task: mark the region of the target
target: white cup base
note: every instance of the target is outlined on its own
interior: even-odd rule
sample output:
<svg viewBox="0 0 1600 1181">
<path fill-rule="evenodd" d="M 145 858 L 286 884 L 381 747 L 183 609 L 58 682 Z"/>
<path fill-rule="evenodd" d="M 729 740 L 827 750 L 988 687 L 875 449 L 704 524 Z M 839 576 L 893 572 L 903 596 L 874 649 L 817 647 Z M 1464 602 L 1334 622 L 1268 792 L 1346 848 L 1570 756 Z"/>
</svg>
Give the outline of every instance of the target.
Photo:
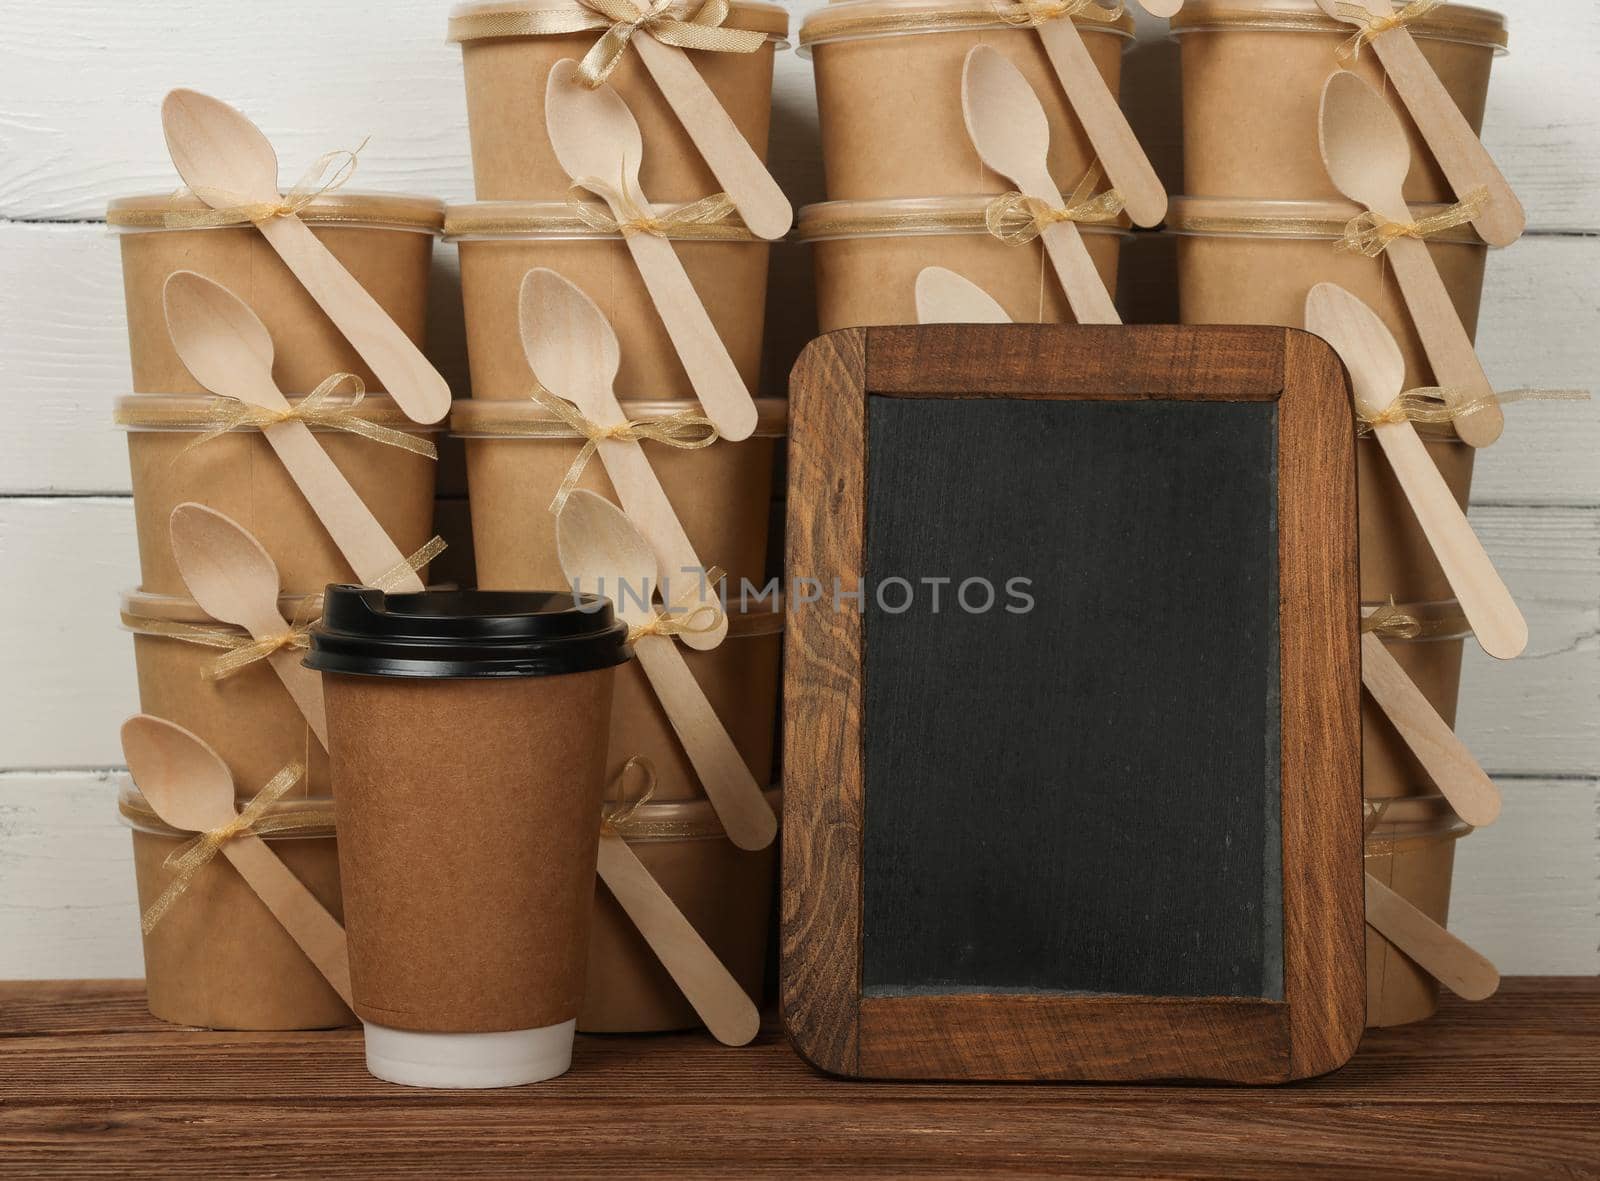
<svg viewBox="0 0 1600 1181">
<path fill-rule="evenodd" d="M 366 1064 L 370 1073 L 381 1080 L 406 1086 L 442 1089 L 479 1089 L 516 1086 L 542 1081 L 562 1075 L 570 1068 L 576 1019 L 551 1026 L 533 1029 L 485 1033 L 434 1033 L 400 1030 L 364 1022 Z"/>
</svg>

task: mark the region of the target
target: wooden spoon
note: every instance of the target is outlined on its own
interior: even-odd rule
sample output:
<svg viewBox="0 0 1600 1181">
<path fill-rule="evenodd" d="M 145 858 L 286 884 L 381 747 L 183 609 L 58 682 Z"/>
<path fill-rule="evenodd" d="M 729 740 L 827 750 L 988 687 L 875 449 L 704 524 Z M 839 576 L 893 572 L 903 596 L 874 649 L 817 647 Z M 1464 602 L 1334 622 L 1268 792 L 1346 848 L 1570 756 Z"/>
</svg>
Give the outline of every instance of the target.
<svg viewBox="0 0 1600 1181">
<path fill-rule="evenodd" d="M 279 608 L 281 585 L 278 570 L 269 554 L 246 529 L 220 512 L 190 501 L 174 507 L 168 524 L 175 563 L 195 602 L 212 618 L 244 628 L 257 641 L 284 635 L 290 629 Z M 304 667 L 298 655 L 284 648 L 266 658 L 325 750 L 328 744 L 321 675 Z"/>
<path fill-rule="evenodd" d="M 1403 128 L 1384 98 L 1357 75 L 1341 70 L 1330 77 L 1322 94 L 1319 131 L 1322 155 L 1330 178 L 1345 196 L 1390 222 L 1409 223 L 1414 219 L 1402 195 L 1412 156 Z M 1439 386 L 1444 388 L 1453 408 L 1480 399 L 1489 399 L 1480 409 L 1454 420 L 1458 436 L 1470 445 L 1481 448 L 1497 440 L 1503 429 L 1503 415 L 1492 399 L 1493 391 L 1425 242 L 1403 237 L 1392 241 L 1386 252 Z"/>
<path fill-rule="evenodd" d="M 1458 815 L 1476 828 L 1493 823 L 1501 809 L 1501 795 L 1489 776 L 1375 634 L 1362 635 L 1362 683 Z"/>
<path fill-rule="evenodd" d="M 1166 216 L 1168 196 L 1121 108 L 1094 63 L 1072 18 L 1043 21 L 1035 27 L 1057 76 L 1097 156 L 1113 186 L 1122 194 L 1127 212 L 1136 225 L 1147 227 L 1158 225 Z M 1019 179 L 990 163 L 991 168 L 1015 180 Z M 1170 5 L 1173 13 L 1182 5 L 1180 0 Z M 1161 0 L 1164 8 L 1171 0 Z"/>
<path fill-rule="evenodd" d="M 785 237 L 793 222 L 793 211 L 788 199 L 712 92 L 684 50 L 658 41 L 643 29 L 632 41 L 642 62 L 715 177 L 739 211 L 747 227 L 759 237 L 772 241 Z"/>
<path fill-rule="evenodd" d="M 604 833 L 599 842 L 598 872 L 601 878 L 713 1036 L 723 1044 L 735 1046 L 748 1044 L 760 1029 L 759 1011 L 732 975 L 621 837 Z"/>
<path fill-rule="evenodd" d="M 734 442 L 749 437 L 757 424 L 757 412 L 752 398 L 669 240 L 639 231 L 623 237 L 707 416 L 715 422 L 722 436 Z M 644 151 L 638 125 L 624 101 L 608 83 L 591 90 L 578 80 L 578 62 L 566 58 L 552 69 L 546 88 L 546 123 L 552 146 L 562 167 L 574 181 L 597 178 L 612 189 L 621 184 L 621 198 L 641 209 L 651 208 L 637 181 Z M 628 210 L 618 203 L 611 203 L 612 216 L 620 222 L 628 220 Z"/>
<path fill-rule="evenodd" d="M 1488 189 L 1490 201 L 1472 223 L 1486 242 L 1494 246 L 1508 246 L 1519 240 L 1527 225 L 1522 204 L 1417 45 L 1410 31 L 1402 26 L 1379 34 L 1370 41 L 1399 97 L 1403 101 L 1458 199 L 1481 187 Z M 1390 0 L 1356 0 L 1374 17 L 1389 17 L 1395 13 Z M 1361 26 L 1365 23 L 1343 13 L 1340 0 L 1317 0 L 1320 7 L 1330 16 Z"/>
<path fill-rule="evenodd" d="M 731 841 L 747 851 L 766 848 L 776 836 L 777 821 L 761 790 L 670 636 L 644 635 L 634 642 L 635 653 Z M 618 615 L 631 626 L 647 625 L 656 615 L 648 600 L 659 581 L 654 552 L 619 508 L 594 493 L 579 489 L 570 496 L 557 522 L 558 554 L 565 576 L 581 590 L 610 595 Z"/>
<path fill-rule="evenodd" d="M 181 726 L 149 715 L 136 715 L 125 722 L 120 733 L 124 755 L 139 790 L 165 824 L 184 831 L 203 834 L 237 820 L 234 783 L 225 764 L 212 748 Z M 220 850 L 348 1006 L 353 1004 L 344 929 L 259 837 L 247 833 L 224 844 Z"/>
<path fill-rule="evenodd" d="M 1182 9 L 1184 0 L 1140 0 L 1141 7 L 1149 14 L 1156 17 L 1166 19 L 1176 15 Z"/>
<path fill-rule="evenodd" d="M 1409 421 L 1375 424 L 1372 429 L 1481 645 L 1492 657 L 1512 659 L 1525 649 L 1529 635 L 1525 620 Z M 1333 284 L 1319 284 L 1306 297 L 1306 329 L 1328 340 L 1350 371 L 1356 406 L 1364 418 L 1375 418 L 1391 407 L 1404 385 L 1404 362 L 1397 344 L 1378 316 L 1355 296 Z"/>
<path fill-rule="evenodd" d="M 941 323 L 1012 323 L 1011 318 L 996 300 L 979 286 L 953 271 L 943 267 L 931 266 L 923 269 L 917 277 L 915 292 L 919 323 L 923 325 Z"/>
<path fill-rule="evenodd" d="M 525 274 L 520 288 L 519 311 L 522 342 L 529 365 L 540 382 L 554 394 L 572 401 L 587 419 L 606 427 L 627 421 L 613 388 L 620 363 L 620 345 L 604 314 L 581 289 L 551 269 L 537 268 Z M 684 633 L 682 638 L 690 647 L 705 650 L 717 647 L 726 636 L 728 622 L 715 589 L 704 576 L 706 571 L 639 442 L 603 438 L 597 450 L 625 510 L 653 547 L 659 567 L 669 572 L 662 598 L 678 602 L 673 590 L 687 573 L 701 592 L 696 603 L 716 610 L 716 625 L 704 632 Z"/>
<path fill-rule="evenodd" d="M 1366 922 L 1457 996 L 1470 1001 L 1483 1000 L 1494 994 L 1500 983 L 1499 973 L 1490 961 L 1430 918 L 1370 873 L 1366 873 Z"/>
<path fill-rule="evenodd" d="M 268 217 L 254 225 L 373 371 L 383 388 L 411 419 L 427 425 L 438 421 L 449 412 L 451 396 L 446 382 L 376 301 L 295 215 Z M 177 89 L 167 94 L 162 107 L 163 126 L 170 155 L 182 179 L 202 201 L 214 208 L 279 201 L 278 162 L 270 142 L 245 115 L 219 100 L 191 90 Z"/>
<path fill-rule="evenodd" d="M 169 276 L 164 287 L 164 301 L 169 330 L 178 355 L 198 382 L 210 391 L 270 410 L 289 410 L 290 404 L 272 379 L 274 344 L 264 324 L 244 302 L 220 285 L 194 272 L 180 271 Z M 303 421 L 287 421 L 266 427 L 265 437 L 351 567 L 362 581 L 371 585 L 405 565 L 405 558 Z M 403 593 L 424 590 L 420 576 L 410 572 L 392 588 Z"/>
<path fill-rule="evenodd" d="M 1047 118 L 1027 80 L 1006 57 L 988 46 L 977 46 L 966 57 L 963 75 L 963 110 L 970 137 L 987 167 L 1015 182 L 1020 191 L 1057 209 L 1063 207 L 1063 199 L 1048 169 L 1049 129 Z M 1071 222 L 1058 222 L 1046 228 L 1041 237 L 1078 323 L 1121 323 L 1113 302 L 1084 245 L 1077 225 Z M 1071 26 L 1070 20 L 1049 23 Z"/>
</svg>

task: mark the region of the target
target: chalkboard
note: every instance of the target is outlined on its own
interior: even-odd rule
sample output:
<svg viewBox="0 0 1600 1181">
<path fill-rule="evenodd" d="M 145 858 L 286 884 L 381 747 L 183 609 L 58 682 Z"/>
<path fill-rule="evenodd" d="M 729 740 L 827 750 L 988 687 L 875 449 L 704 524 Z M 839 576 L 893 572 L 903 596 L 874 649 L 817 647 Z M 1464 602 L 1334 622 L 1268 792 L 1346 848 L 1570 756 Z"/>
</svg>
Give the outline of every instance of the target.
<svg viewBox="0 0 1600 1181">
<path fill-rule="evenodd" d="M 823 591 L 791 595 L 786 645 L 783 1014 L 796 1048 L 820 1068 L 860 1077 L 1289 1080 L 1338 1066 L 1359 1038 L 1364 1006 L 1353 434 L 1344 373 L 1324 343 L 1288 329 L 948 326 L 849 330 L 814 341 L 792 379 L 788 577 Z"/>
<path fill-rule="evenodd" d="M 867 993 L 1058 990 L 1166 996 L 1282 996 L 1275 403 L 1135 402 L 869 398 L 865 580 L 878 590 L 865 600 L 863 985 Z"/>
</svg>

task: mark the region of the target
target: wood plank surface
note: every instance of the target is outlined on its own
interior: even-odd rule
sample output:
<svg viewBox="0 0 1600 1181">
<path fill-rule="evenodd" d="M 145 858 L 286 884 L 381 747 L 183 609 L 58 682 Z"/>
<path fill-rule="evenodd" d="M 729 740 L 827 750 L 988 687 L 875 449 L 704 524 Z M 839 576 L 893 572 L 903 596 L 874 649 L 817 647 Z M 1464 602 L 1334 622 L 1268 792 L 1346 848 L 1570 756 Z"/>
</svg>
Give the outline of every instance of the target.
<svg viewBox="0 0 1600 1181">
<path fill-rule="evenodd" d="M 702 1036 L 580 1038 L 570 1074 L 537 1087 L 494 1092 L 418 1092 L 378 1083 L 363 1070 L 359 1033 L 245 1034 L 188 1032 L 141 1015 L 139 982 L 0 984 L 0 1163 L 0 1173 L 32 1178 L 114 1171 L 126 1176 L 200 1177 L 457 1176 L 972 1176 L 987 1173 L 1064 1177 L 1449 1178 L 1594 1177 L 1600 1160 L 1600 982 L 1512 978 L 1491 1001 L 1474 1006 L 1448 1000 L 1430 1023 L 1370 1033 L 1350 1066 L 1328 1077 L 1280 1088 L 852 1084 L 812 1072 L 773 1030 L 745 1049 L 727 1049 Z"/>
</svg>

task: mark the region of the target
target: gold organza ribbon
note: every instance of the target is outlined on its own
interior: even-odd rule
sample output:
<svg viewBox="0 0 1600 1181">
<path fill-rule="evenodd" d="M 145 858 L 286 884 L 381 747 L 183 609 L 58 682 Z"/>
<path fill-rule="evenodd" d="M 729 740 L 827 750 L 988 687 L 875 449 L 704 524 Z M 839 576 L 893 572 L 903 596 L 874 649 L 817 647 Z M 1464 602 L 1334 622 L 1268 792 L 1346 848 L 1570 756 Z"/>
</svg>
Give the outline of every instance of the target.
<svg viewBox="0 0 1600 1181">
<path fill-rule="evenodd" d="M 1351 0 L 1343 0 L 1335 6 L 1338 16 L 1343 21 L 1364 25 L 1361 29 L 1340 46 L 1336 53 L 1337 61 L 1347 66 L 1358 60 L 1362 48 L 1384 33 L 1405 28 L 1424 17 L 1443 4 L 1446 0 L 1412 0 L 1397 12 L 1387 15 L 1374 14 L 1365 4 Z"/>
<path fill-rule="evenodd" d="M 646 636 L 661 636 L 668 637 L 684 634 L 703 634 L 714 629 L 722 615 L 721 606 L 711 602 L 703 602 L 687 611 L 670 609 L 657 612 L 646 624 L 629 626 L 627 642 L 631 644 Z M 713 589 L 725 579 L 726 571 L 714 565 L 704 573 L 704 587 Z M 697 586 L 677 600 L 679 605 L 701 596 Z"/>
<path fill-rule="evenodd" d="M 573 183 L 573 192 L 586 191 L 600 197 L 613 209 L 620 209 L 625 216 L 620 220 L 592 203 L 575 198 L 568 203 L 573 215 L 586 226 L 604 234 L 620 234 L 625 237 L 635 233 L 642 233 L 661 238 L 669 238 L 692 228 L 727 225 L 735 219 L 736 207 L 727 193 L 718 193 L 662 214 L 633 200 L 626 181 L 613 185 L 595 178 L 581 178 Z"/>
<path fill-rule="evenodd" d="M 286 766 L 266 784 L 234 819 L 215 829 L 200 833 L 166 858 L 162 866 L 174 875 L 164 891 L 142 916 L 142 931 L 148 935 L 189 888 L 199 873 L 232 841 L 246 835 L 263 836 L 323 821 L 323 817 L 301 812 L 279 818 L 267 816 L 267 810 L 290 790 L 305 775 L 305 768 L 296 762 Z"/>
<path fill-rule="evenodd" d="M 350 433 L 432 459 L 438 458 L 436 448 L 431 441 L 370 421 L 359 414 L 358 409 L 366 394 L 364 383 L 357 374 L 337 373 L 324 380 L 309 394 L 285 410 L 268 409 L 227 396 L 219 396 L 212 410 L 193 418 L 198 423 L 209 419 L 209 428 L 178 454 L 185 454 L 234 430 L 247 427 L 261 429 L 288 422 L 300 422 L 309 426 Z M 350 386 L 352 397 L 330 404 L 336 392 L 343 386 Z"/>
<path fill-rule="evenodd" d="M 1471 626 L 1457 603 L 1397 605 L 1392 595 L 1388 601 L 1371 612 L 1362 614 L 1360 628 L 1361 634 L 1372 634 L 1383 640 L 1404 640 L 1462 638 L 1471 633 Z"/>
<path fill-rule="evenodd" d="M 1051 21 L 1087 15 L 1108 22 L 1116 21 L 1123 15 L 1126 5 L 1120 0 L 1111 5 L 1105 5 L 1096 0 L 1017 0 L 1010 4 L 1001 4 L 996 0 L 995 9 L 1001 20 L 1008 24 L 1036 27 Z"/>
<path fill-rule="evenodd" d="M 225 654 L 204 671 L 206 680 L 219 680 L 230 677 L 279 651 L 308 649 L 309 633 L 321 604 L 320 595 L 307 599 L 301 610 L 305 618 L 295 620 L 285 632 L 257 639 L 226 625 L 195 624 L 134 616 L 124 611 L 121 616 L 122 626 L 131 632 L 168 638 L 223 650 Z M 373 585 L 386 592 L 408 575 L 417 573 L 448 547 L 441 537 L 435 537 L 382 575 Z"/>
<path fill-rule="evenodd" d="M 1487 188 L 1478 188 L 1463 200 L 1437 213 L 1416 221 L 1402 223 L 1392 221 L 1369 210 L 1349 221 L 1337 249 L 1371 258 L 1381 255 L 1392 242 L 1400 238 L 1424 239 L 1471 222 L 1480 215 L 1490 200 Z"/>
<path fill-rule="evenodd" d="M 577 8 L 520 10 L 461 14 L 450 19 L 448 37 L 452 42 L 514 36 L 561 36 L 601 29 L 605 30 L 581 62 L 579 76 L 591 89 L 606 81 L 622 59 L 633 36 L 643 31 L 661 43 L 688 50 L 747 54 L 757 52 L 767 40 L 767 33 L 723 27 L 732 9 L 727 0 L 576 0 Z"/>
<path fill-rule="evenodd" d="M 1103 223 L 1121 213 L 1126 202 L 1116 188 L 1092 197 L 1102 175 L 1100 165 L 1094 165 L 1080 182 L 1063 208 L 1054 208 L 1044 200 L 1017 192 L 1009 192 L 991 201 L 985 209 L 985 224 L 990 234 L 1005 243 L 1015 245 L 1031 243 L 1052 225 L 1069 222 Z"/>
<path fill-rule="evenodd" d="M 657 783 L 654 763 L 645 755 L 634 755 L 626 761 L 612 781 L 617 794 L 616 804 L 606 807 L 602 814 L 601 831 L 603 835 L 622 837 L 627 826 L 639 810 L 649 802 L 655 793 Z M 630 773 L 638 772 L 641 790 L 630 796 L 628 785 Z"/>
<path fill-rule="evenodd" d="M 211 208 L 200 210 L 171 210 L 162 215 L 161 223 L 168 228 L 208 228 L 257 223 L 295 214 L 322 196 L 340 188 L 352 178 L 357 168 L 359 154 L 369 142 L 365 139 L 356 149 L 332 151 L 319 158 L 293 187 L 274 202 L 253 202 L 236 193 L 207 187 L 189 189 Z"/>
<path fill-rule="evenodd" d="M 1522 401 L 1581 401 L 1590 399 L 1588 391 L 1522 389 L 1470 398 L 1451 404 L 1448 390 L 1438 387 L 1420 387 L 1403 393 L 1383 412 L 1374 416 L 1358 414 L 1358 433 L 1367 434 L 1376 426 L 1410 422 L 1414 424 L 1449 424 L 1494 406 L 1501 406 Z"/>
<path fill-rule="evenodd" d="M 557 418 L 571 431 L 584 438 L 585 442 L 574 459 L 549 506 L 549 512 L 559 514 L 575 489 L 588 463 L 604 440 L 639 442 L 649 440 L 682 450 L 697 450 L 708 446 L 719 438 L 717 427 L 708 417 L 688 411 L 681 411 L 667 416 L 626 421 L 603 426 L 585 417 L 575 406 L 536 384 L 531 396 L 532 400 Z"/>
</svg>

